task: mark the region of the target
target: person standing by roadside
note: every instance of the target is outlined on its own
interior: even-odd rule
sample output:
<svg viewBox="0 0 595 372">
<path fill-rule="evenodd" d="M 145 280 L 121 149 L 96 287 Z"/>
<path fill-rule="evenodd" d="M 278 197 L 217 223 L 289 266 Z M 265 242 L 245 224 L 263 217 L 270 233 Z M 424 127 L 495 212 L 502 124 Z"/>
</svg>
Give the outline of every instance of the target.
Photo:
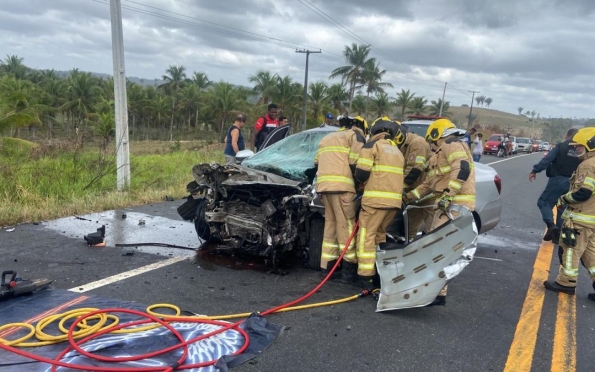
<svg viewBox="0 0 595 372">
<path fill-rule="evenodd" d="M 472 138 L 473 134 L 474 136 L 476 132 L 476 128 L 471 128 L 470 130 L 465 133 L 462 139 L 463 142 L 466 143 L 469 148 L 471 148 Z"/>
<path fill-rule="evenodd" d="M 225 140 L 225 147 L 224 152 L 226 163 L 226 165 L 235 164 L 236 160 L 236 154 L 240 151 L 245 150 L 245 144 L 241 129 L 243 128 L 247 119 L 245 115 L 241 114 L 236 117 L 233 125 L 228 128 Z"/>
<path fill-rule="evenodd" d="M 319 127 L 330 126 L 335 126 L 335 124 L 333 122 L 334 118 L 333 114 L 329 113 L 328 112 L 325 116 L 325 122 Z"/>
<path fill-rule="evenodd" d="M 279 118 L 279 126 L 288 125 L 289 123 L 288 118 L 286 116 L 282 116 L 280 117 Z"/>
<path fill-rule="evenodd" d="M 277 118 L 277 105 L 273 103 L 268 105 L 268 110 L 267 115 L 260 118 L 256 121 L 251 139 L 251 146 L 252 150 L 256 152 L 259 151 L 262 144 L 270 132 L 272 132 L 275 128 L 279 127 L 279 122 Z"/>
<path fill-rule="evenodd" d="M 562 216 L 564 220 L 560 241 L 560 245 L 563 250 L 563 258 L 555 281 L 547 281 L 543 283 L 546 289 L 557 292 L 575 295 L 580 261 L 587 269 L 592 281 L 593 288 L 595 289 L 595 160 L 595 128 L 587 127 L 577 131 L 572 138 L 572 144 L 576 145 L 576 152 L 581 162 L 571 178 L 569 191 L 559 197 L 557 204 L 567 206 Z M 595 293 L 589 293 L 588 298 L 595 301 Z"/>
<path fill-rule="evenodd" d="M 483 151 L 483 144 L 482 137 L 483 137 L 481 133 L 477 133 L 475 138 L 473 142 L 473 150 L 472 154 L 474 163 L 475 162 L 479 162 Z"/>
<path fill-rule="evenodd" d="M 558 245 L 559 232 L 562 225 L 562 218 L 558 217 L 555 224 L 553 218 L 553 207 L 556 205 L 558 198 L 568 191 L 570 186 L 569 179 L 580 163 L 580 159 L 576 156 L 575 147 L 570 145 L 572 136 L 577 132 L 577 128 L 570 128 L 567 133 L 565 141 L 558 144 L 538 163 L 534 165 L 532 170 L 528 177 L 530 182 L 536 179 L 536 175 L 545 169 L 548 180 L 546 187 L 539 198 L 537 204 L 547 228 L 543 240 L 548 241 L 552 241 Z M 562 215 L 562 211 L 558 210 L 558 216 Z"/>
</svg>

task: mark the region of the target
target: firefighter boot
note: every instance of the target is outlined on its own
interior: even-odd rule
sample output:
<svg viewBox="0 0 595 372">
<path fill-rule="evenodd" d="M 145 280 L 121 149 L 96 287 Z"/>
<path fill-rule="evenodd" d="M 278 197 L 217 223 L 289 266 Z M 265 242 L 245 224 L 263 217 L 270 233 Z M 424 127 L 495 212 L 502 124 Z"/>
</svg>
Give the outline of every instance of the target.
<svg viewBox="0 0 595 372">
<path fill-rule="evenodd" d="M 563 286 L 554 281 L 553 282 L 549 281 L 546 281 L 543 283 L 546 289 L 556 292 L 560 292 L 565 293 L 571 295 L 575 295 L 575 287 Z"/>
<path fill-rule="evenodd" d="M 372 290 L 374 289 L 374 276 L 362 276 L 358 275 L 358 283 L 357 283 L 361 289 Z"/>
<path fill-rule="evenodd" d="M 324 279 L 332 269 L 337 262 L 337 260 L 333 260 L 328 262 L 327 263 L 327 267 L 326 269 L 322 269 L 320 275 L 321 279 Z M 329 279 L 336 279 L 341 278 L 341 266 L 339 266 L 333 273 Z"/>
<path fill-rule="evenodd" d="M 356 263 L 352 263 L 347 261 L 343 261 L 343 267 L 341 273 L 341 283 L 345 284 L 349 284 L 356 283 L 357 281 L 357 269 L 358 265 Z"/>
<path fill-rule="evenodd" d="M 595 293 L 589 293 L 588 296 L 589 299 L 593 301 L 595 301 Z M 593 282 L 593 285 L 592 283 L 594 290 L 595 288 L 595 282 Z"/>
</svg>

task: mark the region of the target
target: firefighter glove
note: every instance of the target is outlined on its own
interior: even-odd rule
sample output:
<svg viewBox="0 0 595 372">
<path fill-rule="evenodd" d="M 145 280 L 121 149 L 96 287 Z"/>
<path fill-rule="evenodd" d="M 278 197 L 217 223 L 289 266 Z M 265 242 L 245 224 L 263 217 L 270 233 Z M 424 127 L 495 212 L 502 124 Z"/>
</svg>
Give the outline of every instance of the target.
<svg viewBox="0 0 595 372">
<path fill-rule="evenodd" d="M 568 203 L 568 201 L 565 196 L 566 195 L 561 195 L 563 196 L 559 197 L 556 205 L 557 207 L 561 207 L 566 204 Z"/>
<path fill-rule="evenodd" d="M 440 199 L 439 200 L 437 205 L 439 209 L 445 212 L 447 211 L 452 201 L 452 197 L 447 195 L 442 195 Z"/>
</svg>

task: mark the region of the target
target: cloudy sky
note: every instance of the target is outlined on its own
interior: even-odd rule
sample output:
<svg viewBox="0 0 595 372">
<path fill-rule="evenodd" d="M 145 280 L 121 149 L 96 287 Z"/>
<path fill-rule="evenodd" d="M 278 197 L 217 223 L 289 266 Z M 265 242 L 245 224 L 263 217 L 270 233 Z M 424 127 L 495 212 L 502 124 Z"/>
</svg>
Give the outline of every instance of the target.
<svg viewBox="0 0 595 372">
<path fill-rule="evenodd" d="M 387 72 L 386 79 L 396 87 L 388 92 L 393 98 L 402 87 L 432 100 L 441 97 L 444 82 L 448 82 L 446 98 L 453 105 L 470 104 L 472 89 L 493 99 L 492 108 L 512 112 L 519 106 L 539 112 L 542 116 L 595 117 L 595 0 L 270 0 L 122 0 L 127 75 L 150 79 L 160 77 L 169 65 L 184 65 L 188 71 L 205 71 L 211 80 L 223 80 L 236 84 L 249 85 L 248 78 L 262 68 L 303 82 L 305 55 L 294 52 L 296 48 L 322 49 L 322 54 L 310 54 L 309 81 L 321 80 L 334 83 L 327 78 L 333 69 L 344 64 L 342 53 L 345 46 L 355 42 L 372 44 L 372 56 L 376 57 Z M 75 67 L 82 70 L 106 73 L 112 73 L 111 34 L 109 0 L 0 0 L 0 55 L 15 54 L 24 58 L 25 64 L 33 68 L 67 70 Z"/>
</svg>

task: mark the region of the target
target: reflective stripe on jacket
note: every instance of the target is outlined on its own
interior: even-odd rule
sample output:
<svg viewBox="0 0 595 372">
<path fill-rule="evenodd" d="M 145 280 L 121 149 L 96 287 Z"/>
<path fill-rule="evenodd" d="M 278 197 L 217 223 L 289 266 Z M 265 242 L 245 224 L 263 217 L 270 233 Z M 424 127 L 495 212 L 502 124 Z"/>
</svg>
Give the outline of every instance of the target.
<svg viewBox="0 0 595 372">
<path fill-rule="evenodd" d="M 353 172 L 359 156 L 359 152 L 365 143 L 365 139 L 362 131 L 358 129 L 349 129 L 331 133 L 322 138 L 318 146 L 318 150 L 315 157 L 315 164 L 318 164 L 317 178 L 315 187 L 318 193 L 329 192 L 350 192 L 355 193 L 355 183 L 353 177 Z"/>
<path fill-rule="evenodd" d="M 414 133 L 410 132 L 407 135 L 404 143 L 401 148 L 405 160 L 404 173 L 406 179 L 412 170 L 417 169 L 422 174 L 411 184 L 406 186 L 413 189 L 422 183 L 426 172 L 427 162 L 431 154 L 431 150 L 429 145 L 424 138 Z"/>
<path fill-rule="evenodd" d="M 385 139 L 386 133 L 381 133 L 370 138 L 367 144 L 361 150 L 356 170 L 356 175 L 363 175 L 368 180 L 358 179 L 366 182 L 362 200 L 362 206 L 381 209 L 396 208 L 402 208 L 403 176 L 404 157 L 401 152 L 394 142 Z"/>
<path fill-rule="evenodd" d="M 475 210 L 475 174 L 474 163 L 469 149 L 467 145 L 455 137 L 447 137 L 438 141 L 439 149 L 429 158 L 427 175 L 423 183 L 411 192 L 418 199 L 428 194 L 433 193 L 439 198 L 441 195 L 446 194 L 454 198 L 451 203 L 464 206 L 471 210 Z"/>
<path fill-rule="evenodd" d="M 568 206 L 562 216 L 566 220 L 571 220 L 574 224 L 590 228 L 595 228 L 595 195 L 592 194 L 586 201 L 578 202 L 573 202 L 572 193 L 576 192 L 580 189 L 586 189 L 595 193 L 595 154 L 591 155 L 588 159 L 581 162 L 575 172 L 570 179 L 570 190 L 565 196 L 569 201 Z"/>
</svg>

